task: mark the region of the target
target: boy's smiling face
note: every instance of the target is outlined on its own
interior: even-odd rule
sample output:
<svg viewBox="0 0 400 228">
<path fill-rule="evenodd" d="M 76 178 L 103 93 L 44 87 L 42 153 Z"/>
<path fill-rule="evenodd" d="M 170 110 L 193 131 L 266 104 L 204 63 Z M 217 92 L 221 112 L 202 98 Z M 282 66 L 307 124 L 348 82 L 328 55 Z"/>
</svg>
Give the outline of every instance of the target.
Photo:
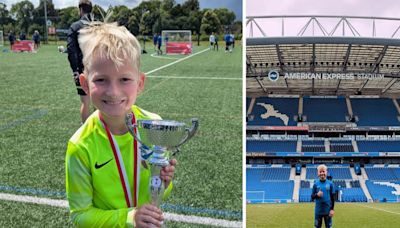
<svg viewBox="0 0 400 228">
<path fill-rule="evenodd" d="M 319 179 L 323 181 L 326 180 L 327 170 L 322 168 L 318 170 L 318 177 L 321 178 Z"/>
<path fill-rule="evenodd" d="M 89 75 L 82 78 L 84 82 L 81 82 L 82 87 L 90 97 L 93 104 L 105 117 L 114 118 L 124 118 L 125 114 L 131 110 L 131 106 L 135 103 L 138 94 L 144 87 L 144 82 L 145 76 L 137 70 L 131 60 L 125 59 L 122 65 L 117 67 L 113 61 L 104 57 L 102 58 L 95 54 L 90 69 L 88 69 Z"/>
</svg>

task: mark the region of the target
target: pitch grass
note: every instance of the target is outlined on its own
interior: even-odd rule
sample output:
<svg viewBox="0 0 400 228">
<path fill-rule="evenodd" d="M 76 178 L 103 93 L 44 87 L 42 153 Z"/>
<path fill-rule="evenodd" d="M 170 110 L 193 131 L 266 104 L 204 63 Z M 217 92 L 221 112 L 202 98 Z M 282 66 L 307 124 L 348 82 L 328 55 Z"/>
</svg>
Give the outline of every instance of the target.
<svg viewBox="0 0 400 228">
<path fill-rule="evenodd" d="M 28 203 L 28 204 L 18 202 L 4 201 L 0 201 L 0 214 L 8 216 L 2 216 L 0 220 L 0 227 L 74 227 L 67 218 L 69 217 L 69 212 L 67 208 L 60 208 L 48 206 L 32 204 Z M 194 228 L 208 228 L 213 226 L 209 226 L 194 224 L 187 224 L 175 222 L 167 221 L 166 222 L 167 227 Z M 10 211 L 14 211 L 17 213 L 10 213 Z"/>
<path fill-rule="evenodd" d="M 175 176 L 175 188 L 172 195 L 166 203 L 179 206 L 168 211 L 187 214 L 209 216 L 217 218 L 239 220 L 241 215 L 242 197 L 242 83 L 242 52 L 239 44 L 232 53 L 207 51 L 176 64 L 153 73 L 148 76 L 163 76 L 163 78 L 147 78 L 145 92 L 138 97 L 137 104 L 144 109 L 160 114 L 164 119 L 187 120 L 196 116 L 200 121 L 200 128 L 197 135 L 182 148 L 182 153 L 177 156 L 179 164 Z M 65 175 L 64 160 L 67 141 L 80 126 L 79 106 L 80 104 L 72 78 L 66 54 L 57 53 L 57 45 L 43 45 L 37 54 L 0 52 L 0 155 L 2 163 L 0 167 L 0 186 L 37 189 L 52 192 L 65 192 Z M 148 72 L 176 60 L 150 57 L 150 53 L 142 56 L 142 72 Z M 201 80 L 196 77 L 235 78 L 240 80 Z M 50 210 L 49 214 L 62 217 L 66 220 L 65 213 L 61 213 L 57 210 Z M 19 210 L 8 211 L 10 217 L 23 213 L 24 207 Z M 190 77 L 194 79 L 174 79 L 169 76 Z M 195 53 L 204 50 L 206 46 L 195 47 Z M 47 210 L 43 206 L 35 206 L 36 210 Z M 11 190 L 5 192 L 18 194 Z M 48 223 L 42 226 L 52 226 Z"/>
<path fill-rule="evenodd" d="M 400 227 L 400 203 L 375 203 L 371 204 L 367 203 L 337 203 L 335 206 L 335 213 L 333 221 L 333 227 L 338 228 L 346 228 L 350 227 L 365 228 L 375 228 L 377 227 L 392 228 Z M 314 203 L 303 203 L 299 204 L 247 204 L 246 219 L 247 228 L 257 228 L 262 227 L 275 228 L 279 227 L 286 228 L 313 227 L 314 215 Z"/>
</svg>

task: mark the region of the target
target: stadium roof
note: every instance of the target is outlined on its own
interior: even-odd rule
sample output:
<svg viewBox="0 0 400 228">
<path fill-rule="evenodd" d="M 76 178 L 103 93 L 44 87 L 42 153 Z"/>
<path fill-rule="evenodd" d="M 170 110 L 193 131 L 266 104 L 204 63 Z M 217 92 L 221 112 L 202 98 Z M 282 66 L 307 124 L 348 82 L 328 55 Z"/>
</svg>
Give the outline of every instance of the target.
<svg viewBox="0 0 400 228">
<path fill-rule="evenodd" d="M 248 30 L 252 33 L 246 40 L 246 57 L 247 69 L 246 82 L 247 95 L 283 94 L 326 95 L 376 95 L 388 97 L 400 97 L 400 39 L 395 38 L 400 26 L 388 37 L 377 37 L 375 22 L 379 20 L 388 21 L 393 24 L 400 24 L 400 19 L 388 18 L 356 17 L 321 16 L 268 16 L 266 17 L 248 17 L 247 24 Z M 277 19 L 282 18 L 282 36 L 267 36 L 257 20 Z M 286 18 L 295 19 L 306 18 L 307 22 L 296 35 L 284 36 L 284 22 Z M 356 27 L 352 24 L 351 20 L 372 22 L 372 36 L 361 36 Z M 329 33 L 321 21 L 321 17 L 339 21 Z M 268 75 L 271 70 L 278 72 L 280 77 L 276 80 L 270 80 Z M 253 23 L 260 31 L 262 37 L 253 37 Z M 346 36 L 346 31 L 351 34 L 353 36 Z M 341 30 L 341 34 L 336 33 Z"/>
</svg>

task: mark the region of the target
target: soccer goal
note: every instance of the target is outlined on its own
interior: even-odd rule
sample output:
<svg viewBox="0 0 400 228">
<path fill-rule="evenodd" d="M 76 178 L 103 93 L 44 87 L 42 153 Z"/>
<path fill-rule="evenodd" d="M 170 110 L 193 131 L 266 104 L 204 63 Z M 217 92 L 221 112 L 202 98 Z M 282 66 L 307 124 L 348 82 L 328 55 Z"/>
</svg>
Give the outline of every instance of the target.
<svg viewBox="0 0 400 228">
<path fill-rule="evenodd" d="M 165 47 L 165 53 L 168 54 L 183 54 L 187 55 L 192 53 L 192 46 L 191 31 L 189 30 L 164 30 L 163 29 L 162 34 L 163 43 Z"/>
<path fill-rule="evenodd" d="M 3 46 L 4 46 L 4 35 L 2 30 L 0 30 L 0 47 Z"/>
<path fill-rule="evenodd" d="M 246 191 L 246 199 L 248 203 L 264 203 L 265 201 L 265 191 Z"/>
</svg>

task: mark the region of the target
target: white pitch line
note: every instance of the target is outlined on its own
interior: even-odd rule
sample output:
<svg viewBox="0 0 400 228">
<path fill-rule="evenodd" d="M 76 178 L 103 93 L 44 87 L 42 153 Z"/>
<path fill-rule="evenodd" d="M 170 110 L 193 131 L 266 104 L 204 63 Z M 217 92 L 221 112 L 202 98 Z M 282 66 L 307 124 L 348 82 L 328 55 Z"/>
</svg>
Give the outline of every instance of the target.
<svg viewBox="0 0 400 228">
<path fill-rule="evenodd" d="M 2 200 L 13 201 L 22 202 L 39 204 L 44 205 L 48 205 L 58 207 L 68 207 L 68 202 L 65 200 L 60 200 L 45 198 L 41 198 L 33 196 L 17 195 L 12 194 L 0 193 L 0 199 Z"/>
<path fill-rule="evenodd" d="M 202 224 L 223 227 L 241 227 L 243 226 L 242 222 L 217 219 L 206 217 L 182 215 L 171 213 L 164 213 L 166 220 L 188 223 L 197 224 Z M 36 196 L 17 195 L 4 193 L 0 193 L 0 200 L 14 201 L 19 202 L 39 204 L 65 208 L 68 208 L 68 201 L 64 200 L 59 200 L 46 198 L 34 197 Z"/>
<path fill-rule="evenodd" d="M 167 57 L 156 55 L 158 54 L 154 53 L 150 55 L 152 56 L 151 57 L 157 58 L 164 59 L 176 60 L 180 58 L 177 58 Z"/>
<path fill-rule="evenodd" d="M 383 211 L 389 213 L 400 215 L 400 213 L 386 210 L 385 209 L 377 208 L 361 204 L 360 203 L 361 206 L 377 210 Z"/>
<path fill-rule="evenodd" d="M 191 216 L 185 215 L 181 215 L 169 213 L 164 213 L 165 218 L 168 220 L 180 222 L 195 224 L 200 224 L 216 226 L 221 227 L 242 227 L 242 222 L 233 221 L 229 221 L 220 219 L 209 218 L 205 217 Z"/>
<path fill-rule="evenodd" d="M 170 66 L 180 62 L 197 55 L 209 50 L 208 48 L 206 49 L 205 49 L 201 51 L 194 54 L 190 55 L 186 57 L 173 62 L 160 67 L 145 73 L 147 75 L 153 73 L 162 69 Z"/>
<path fill-rule="evenodd" d="M 174 79 L 191 79 L 198 80 L 196 79 L 203 80 L 238 80 L 242 81 L 242 78 L 238 78 L 218 77 L 188 77 L 182 76 L 184 77 L 178 76 L 157 76 L 149 75 L 151 76 L 146 76 L 146 78 L 157 78 Z"/>
</svg>

